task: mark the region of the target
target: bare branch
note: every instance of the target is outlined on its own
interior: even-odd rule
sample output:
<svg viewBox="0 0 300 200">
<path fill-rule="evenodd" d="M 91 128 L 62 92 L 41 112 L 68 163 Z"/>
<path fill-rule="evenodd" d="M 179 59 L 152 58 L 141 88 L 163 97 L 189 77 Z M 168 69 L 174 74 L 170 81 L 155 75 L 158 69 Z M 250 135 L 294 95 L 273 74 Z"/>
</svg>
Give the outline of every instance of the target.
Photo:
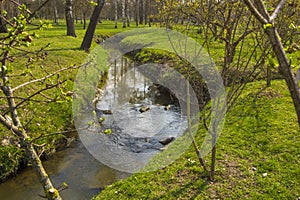
<svg viewBox="0 0 300 200">
<path fill-rule="evenodd" d="M 244 0 L 245 3 L 250 10 L 257 19 L 263 24 L 267 24 L 268 22 L 268 21 L 264 16 L 263 18 L 262 14 L 258 11 L 250 0 Z"/>
<path fill-rule="evenodd" d="M 41 82 L 62 72 L 70 69 L 76 69 L 80 67 L 81 66 L 76 66 L 76 65 L 74 66 L 63 68 L 59 70 L 55 71 L 55 72 L 48 75 L 39 79 L 37 79 L 23 83 L 24 84 L 19 85 L 12 89 L 12 93 L 13 92 L 21 88 L 30 84 L 36 83 L 37 82 Z"/>
<path fill-rule="evenodd" d="M 286 1 L 287 0 L 281 0 L 281 1 L 276 8 L 272 14 L 270 18 L 270 21 L 273 22 L 276 18 L 278 14 L 284 5 Z"/>
<path fill-rule="evenodd" d="M 47 0 L 41 4 L 34 12 L 30 13 L 30 15 L 28 19 L 26 20 L 29 21 L 35 16 L 37 12 L 47 4 L 50 0 Z"/>
<path fill-rule="evenodd" d="M 50 133 L 51 134 L 40 135 L 39 137 L 35 138 L 31 141 L 33 143 L 38 140 L 42 138 L 48 137 L 56 135 L 61 135 L 69 133 L 77 133 L 75 132 L 79 131 L 79 129 L 77 130 L 78 129 L 74 129 L 65 131 Z"/>
</svg>

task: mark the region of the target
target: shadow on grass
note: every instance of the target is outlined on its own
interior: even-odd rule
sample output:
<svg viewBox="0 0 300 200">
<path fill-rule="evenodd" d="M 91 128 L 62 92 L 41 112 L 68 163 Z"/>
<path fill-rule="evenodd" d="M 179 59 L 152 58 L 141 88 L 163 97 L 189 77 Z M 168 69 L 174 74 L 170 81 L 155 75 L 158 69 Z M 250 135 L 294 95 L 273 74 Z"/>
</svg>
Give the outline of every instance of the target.
<svg viewBox="0 0 300 200">
<path fill-rule="evenodd" d="M 183 185 L 173 188 L 175 189 L 170 189 L 168 192 L 154 198 L 151 198 L 150 200 L 167 199 L 171 198 L 169 197 L 174 197 L 174 199 L 186 198 L 190 199 L 194 199 L 203 192 L 209 183 L 209 182 L 204 179 L 203 177 L 199 177 L 199 179 L 197 180 L 190 180 Z M 204 182 L 200 183 L 195 184 L 195 182 L 199 182 L 199 181 L 203 181 Z"/>
<path fill-rule="evenodd" d="M 56 48 L 50 49 L 46 49 L 44 50 L 50 52 L 53 51 L 51 52 L 59 51 L 74 50 L 75 51 L 76 50 L 85 51 L 79 48 L 81 47 L 75 47 L 73 48 Z"/>
</svg>

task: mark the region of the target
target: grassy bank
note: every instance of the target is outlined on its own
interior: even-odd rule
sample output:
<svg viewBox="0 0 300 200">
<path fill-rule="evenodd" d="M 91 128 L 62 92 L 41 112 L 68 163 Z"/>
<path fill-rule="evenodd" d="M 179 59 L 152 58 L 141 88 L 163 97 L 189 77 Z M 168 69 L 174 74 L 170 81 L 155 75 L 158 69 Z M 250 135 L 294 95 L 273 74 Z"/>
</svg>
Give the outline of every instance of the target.
<svg viewBox="0 0 300 200">
<path fill-rule="evenodd" d="M 136 174 L 125 180 L 117 182 L 103 190 L 94 200 L 103 199 L 242 199 L 297 199 L 300 195 L 300 167 L 300 151 L 299 147 L 300 143 L 299 129 L 297 125 L 297 120 L 288 90 L 283 80 L 273 81 L 270 88 L 264 89 L 265 82 L 255 82 L 248 85 L 239 100 L 237 105 L 228 113 L 222 135 L 219 139 L 218 144 L 216 181 L 214 183 L 208 182 L 203 178 L 203 171 L 197 162 L 197 158 L 191 147 L 181 158 L 171 165 L 165 168 L 155 172 L 143 174 Z M 201 133 L 199 133 L 197 140 L 201 140 Z"/>
<path fill-rule="evenodd" d="M 66 36 L 66 27 L 65 22 L 61 20 L 59 25 L 52 25 L 52 27 L 38 32 L 39 37 L 33 40 L 33 42 L 28 49 L 33 50 L 38 50 L 44 47 L 47 54 L 44 59 L 39 60 L 29 67 L 30 72 L 37 77 L 41 77 L 41 67 L 45 70 L 52 72 L 60 68 L 75 65 L 80 65 L 84 60 L 88 54 L 80 49 L 79 48 L 85 33 L 82 27 L 83 25 L 79 23 L 75 24 L 77 37 L 75 38 Z M 22 124 L 26 124 L 30 120 L 27 129 L 32 139 L 38 136 L 69 129 L 72 129 L 72 102 L 70 101 L 63 101 L 46 104 L 35 102 L 26 105 L 26 109 L 19 109 L 19 115 L 23 116 Z M 20 166 L 24 165 L 24 156 L 23 151 L 13 145 L 4 146 L 0 145 L 0 180 L 2 180 L 14 173 L 18 170 Z M 50 137 L 46 137 L 36 142 L 40 144 L 45 144 L 43 148 L 38 148 L 39 152 L 44 151 L 43 155 L 49 155 L 54 152 L 61 140 L 62 136 L 60 135 L 55 135 Z M 114 29 L 114 22 L 104 21 L 100 24 L 98 24 L 95 34 L 96 37 L 100 35 L 110 36 L 128 29 Z M 25 56 L 23 57 L 19 57 L 12 63 L 13 73 L 16 74 L 21 74 L 26 68 L 25 64 L 28 62 L 29 57 Z M 64 84 L 64 92 L 69 90 L 72 91 L 73 83 L 76 73 L 76 71 L 71 71 L 62 75 L 72 79 Z M 0 140 L 11 135 L 11 133 L 5 129 L 1 124 L 0 127 Z M 12 85 L 15 86 L 26 80 L 25 77 L 11 77 Z M 16 94 L 22 96 L 31 91 L 25 90 L 22 90 Z M 51 96 L 54 96 L 53 91 L 44 94 Z M 91 49 L 97 46 L 96 42 L 94 41 Z M 29 25 L 29 28 L 33 28 L 35 25 Z M 35 20 L 34 24 L 38 24 L 39 22 Z"/>
</svg>

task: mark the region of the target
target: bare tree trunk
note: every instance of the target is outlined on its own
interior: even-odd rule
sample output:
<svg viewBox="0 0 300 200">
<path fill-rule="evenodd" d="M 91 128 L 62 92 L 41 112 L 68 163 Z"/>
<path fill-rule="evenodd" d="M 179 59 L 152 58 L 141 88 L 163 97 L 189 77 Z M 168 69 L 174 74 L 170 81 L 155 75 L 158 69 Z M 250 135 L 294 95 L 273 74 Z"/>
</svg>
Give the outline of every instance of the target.
<svg viewBox="0 0 300 200">
<path fill-rule="evenodd" d="M 144 13 L 143 11 L 144 17 L 143 16 L 144 20 L 144 24 L 146 25 L 148 22 L 148 13 L 149 9 L 148 11 L 149 7 L 149 0 L 144 0 L 143 9 Z"/>
<path fill-rule="evenodd" d="M 72 10 L 72 0 L 66 0 L 66 4 L 65 13 L 66 17 L 67 31 L 67 36 L 69 36 L 76 37 L 75 30 L 73 15 Z"/>
<path fill-rule="evenodd" d="M 97 2 L 97 6 L 95 7 L 91 17 L 90 22 L 88 26 L 88 28 L 86 32 L 82 43 L 80 48 L 86 51 L 90 51 L 88 50 L 90 49 L 93 37 L 96 27 L 97 23 L 98 23 L 102 8 L 103 8 L 105 1 L 106 0 L 98 0 Z"/>
<path fill-rule="evenodd" d="M 8 30 L 4 21 L 2 18 L 1 14 L 0 15 L 0 33 L 7 33 L 8 31 Z M 3 2 L 0 2 L 0 8 L 1 12 L 4 10 L 3 7 Z"/>
<path fill-rule="evenodd" d="M 56 0 L 53 0 L 54 12 L 54 22 L 57 26 L 58 24 L 58 13 Z"/>
<path fill-rule="evenodd" d="M 136 0 L 136 6 L 135 13 L 135 17 L 136 27 L 138 27 L 139 23 L 139 16 L 140 14 L 139 3 L 140 5 L 139 1 L 141 0 Z"/>
<path fill-rule="evenodd" d="M 144 20 L 144 6 L 143 8 L 144 4 L 144 1 L 146 0 L 140 0 L 139 3 L 139 24 L 143 24 Z"/>
<path fill-rule="evenodd" d="M 50 200 L 61 200 L 58 190 L 53 186 L 51 181 L 43 166 L 41 161 L 34 149 L 32 143 L 25 130 L 24 130 L 19 118 L 13 93 L 10 86 L 6 85 L 8 78 L 4 71 L 6 65 L 6 61 L 9 56 L 9 52 L 6 52 L 2 61 L 2 73 L 1 77 L 3 81 L 3 86 L 1 83 L 1 89 L 5 95 L 7 103 L 9 107 L 12 122 L 1 115 L 0 116 L 0 123 L 4 125 L 16 135 L 17 135 L 20 140 L 21 146 L 26 152 L 29 161 L 31 161 L 36 173 L 38 176 L 39 180 L 43 187 L 47 198 Z"/>
<path fill-rule="evenodd" d="M 1 17 L 0 18 L 0 33 L 7 33 L 8 31 L 7 27 L 6 26 L 6 25 Z"/>
<path fill-rule="evenodd" d="M 118 28 L 118 0 L 116 0 L 114 1 L 115 5 L 115 28 Z"/>
<path fill-rule="evenodd" d="M 130 27 L 130 20 L 131 22 L 130 15 L 130 0 L 126 0 L 126 11 L 127 15 L 126 13 L 127 23 L 127 27 Z"/>
<path fill-rule="evenodd" d="M 122 0 L 122 16 L 123 24 L 123 28 L 126 28 L 126 0 Z"/>
<path fill-rule="evenodd" d="M 285 80 L 290 92 L 294 105 L 298 119 L 298 123 L 300 127 L 300 93 L 298 85 L 296 79 L 292 70 L 289 62 L 280 39 L 280 37 L 275 27 L 272 27 L 272 28 L 266 31 L 266 32 L 269 37 L 273 50 L 274 51 L 276 56 L 279 63 L 279 69 L 282 73 L 284 76 Z"/>
<path fill-rule="evenodd" d="M 300 127 L 300 93 L 298 85 L 296 79 L 292 70 L 289 62 L 279 35 L 277 30 L 274 24 L 274 21 L 286 1 L 282 0 L 280 2 L 274 11 L 271 16 L 270 16 L 265 7 L 263 2 L 260 0 L 256 0 L 254 5 L 251 0 L 243 0 L 251 12 L 258 20 L 264 27 L 265 32 L 268 36 L 272 46 L 272 48 L 275 54 L 279 64 L 279 69 L 283 74 L 290 93 L 293 101 L 298 120 L 298 124 Z"/>
<path fill-rule="evenodd" d="M 83 28 L 85 31 L 86 27 L 86 14 L 87 13 L 83 12 Z"/>
</svg>

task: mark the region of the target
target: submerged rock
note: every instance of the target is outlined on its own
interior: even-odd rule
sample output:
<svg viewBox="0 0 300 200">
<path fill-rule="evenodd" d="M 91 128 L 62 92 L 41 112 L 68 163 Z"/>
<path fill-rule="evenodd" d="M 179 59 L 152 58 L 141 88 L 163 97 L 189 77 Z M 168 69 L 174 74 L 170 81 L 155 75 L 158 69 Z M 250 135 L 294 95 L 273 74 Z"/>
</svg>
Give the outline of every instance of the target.
<svg viewBox="0 0 300 200">
<path fill-rule="evenodd" d="M 166 105 L 164 108 L 164 110 L 168 110 L 172 107 L 170 105 Z"/>
<path fill-rule="evenodd" d="M 176 139 L 173 137 L 169 137 L 171 138 L 167 138 L 163 140 L 160 140 L 159 143 L 163 145 L 167 145 Z"/>
<path fill-rule="evenodd" d="M 151 109 L 147 106 L 143 106 L 138 110 L 142 113 L 143 113 L 150 110 Z"/>
</svg>

